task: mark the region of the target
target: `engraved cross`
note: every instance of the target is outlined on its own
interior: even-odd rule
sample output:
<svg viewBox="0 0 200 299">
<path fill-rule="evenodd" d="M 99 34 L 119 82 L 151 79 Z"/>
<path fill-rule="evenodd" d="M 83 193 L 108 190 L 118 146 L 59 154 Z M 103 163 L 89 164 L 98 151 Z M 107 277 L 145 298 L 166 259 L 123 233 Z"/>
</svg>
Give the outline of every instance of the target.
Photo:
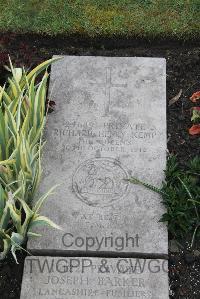
<svg viewBox="0 0 200 299">
<path fill-rule="evenodd" d="M 105 108 L 105 114 L 107 114 L 109 112 L 111 103 L 111 89 L 114 88 L 125 88 L 127 87 L 127 83 L 113 83 L 112 80 L 112 69 L 111 67 L 107 67 L 106 70 L 106 81 L 101 83 L 97 82 L 90 82 L 90 84 L 95 85 L 97 85 L 105 88 L 104 93 L 106 97 Z"/>
</svg>

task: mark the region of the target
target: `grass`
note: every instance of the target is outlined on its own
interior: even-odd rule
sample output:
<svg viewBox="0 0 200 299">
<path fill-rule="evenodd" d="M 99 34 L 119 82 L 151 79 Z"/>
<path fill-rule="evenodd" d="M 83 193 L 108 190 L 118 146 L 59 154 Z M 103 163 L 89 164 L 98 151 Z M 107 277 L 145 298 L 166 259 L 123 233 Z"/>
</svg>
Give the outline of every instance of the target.
<svg viewBox="0 0 200 299">
<path fill-rule="evenodd" d="M 109 36 L 118 35 L 148 38 L 160 37 L 164 38 L 191 39 L 199 37 L 200 27 L 200 0 L 104 0 L 36 0 L 0 0 L 0 32 L 10 31 L 22 33 L 42 33 L 51 35 L 62 34 L 84 34 L 92 37 L 99 36 Z"/>
<path fill-rule="evenodd" d="M 178 164 L 176 156 L 169 156 L 167 167 L 165 171 L 165 182 L 163 182 L 161 189 L 141 181 L 136 178 L 131 178 L 129 182 L 141 185 L 157 193 L 161 194 L 163 203 L 166 208 L 166 212 L 163 215 L 160 221 L 167 222 L 170 236 L 182 243 L 189 242 L 190 249 L 194 249 L 195 241 L 200 241 L 200 156 L 196 157 L 186 163 L 184 169 Z"/>
</svg>

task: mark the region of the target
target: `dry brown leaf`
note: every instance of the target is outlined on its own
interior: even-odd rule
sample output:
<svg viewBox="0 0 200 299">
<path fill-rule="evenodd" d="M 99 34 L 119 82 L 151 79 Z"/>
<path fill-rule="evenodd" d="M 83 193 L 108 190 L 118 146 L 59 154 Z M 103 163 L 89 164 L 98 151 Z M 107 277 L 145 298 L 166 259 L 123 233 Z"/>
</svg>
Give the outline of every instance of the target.
<svg viewBox="0 0 200 299">
<path fill-rule="evenodd" d="M 180 89 L 179 93 L 171 99 L 170 98 L 169 105 L 170 106 L 176 102 L 178 101 L 182 94 L 182 89 Z"/>
<path fill-rule="evenodd" d="M 0 173 L 8 173 L 8 169 L 2 165 L 0 165 Z"/>
<path fill-rule="evenodd" d="M 27 107 L 28 108 L 30 108 L 30 102 L 29 98 L 25 95 L 24 100 Z"/>
</svg>

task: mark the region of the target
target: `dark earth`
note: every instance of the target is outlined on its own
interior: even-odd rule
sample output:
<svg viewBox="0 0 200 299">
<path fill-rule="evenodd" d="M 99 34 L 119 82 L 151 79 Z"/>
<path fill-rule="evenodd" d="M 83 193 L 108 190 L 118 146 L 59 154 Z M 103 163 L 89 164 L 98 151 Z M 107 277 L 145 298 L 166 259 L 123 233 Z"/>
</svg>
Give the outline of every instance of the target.
<svg viewBox="0 0 200 299">
<path fill-rule="evenodd" d="M 167 102 L 179 93 L 182 88 L 182 94 L 178 101 L 172 105 L 167 107 L 168 147 L 169 152 L 177 155 L 178 160 L 182 166 L 191 158 L 200 154 L 200 137 L 196 136 L 190 136 L 187 131 L 191 126 L 191 108 L 195 105 L 188 99 L 194 92 L 200 90 L 200 46 L 197 41 L 178 42 L 176 41 L 149 40 L 126 39 L 118 37 L 111 39 L 104 38 L 92 39 L 85 37 L 76 36 L 66 37 L 61 36 L 53 37 L 34 35 L 18 35 L 10 33 L 0 35 L 0 83 L 3 84 L 8 74 L 2 65 L 8 64 L 7 55 L 9 54 L 15 66 L 19 66 L 32 67 L 41 62 L 49 58 L 54 54 L 60 55 L 64 54 L 73 55 L 126 56 L 161 57 L 165 57 L 167 62 Z M 200 249 L 194 253 L 196 254 L 183 251 L 178 253 L 169 253 L 170 298 L 193 299 L 200 298 Z M 0 262 L 0 299 L 19 299 L 25 253 L 18 254 L 19 265 L 18 266 L 10 255 L 5 261 Z"/>
</svg>

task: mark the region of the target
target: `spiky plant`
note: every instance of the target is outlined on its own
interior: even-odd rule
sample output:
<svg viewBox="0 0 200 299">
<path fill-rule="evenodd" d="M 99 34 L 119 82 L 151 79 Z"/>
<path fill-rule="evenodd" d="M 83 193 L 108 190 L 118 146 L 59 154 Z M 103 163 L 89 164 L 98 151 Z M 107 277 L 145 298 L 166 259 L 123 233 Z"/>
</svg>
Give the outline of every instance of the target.
<svg viewBox="0 0 200 299">
<path fill-rule="evenodd" d="M 179 241 L 184 240 L 190 241 L 190 247 L 193 248 L 194 247 L 195 239 L 199 239 L 200 235 L 200 158 L 196 157 L 188 162 L 182 170 L 177 161 L 175 156 L 170 156 L 168 160 L 167 167 L 165 174 L 165 181 L 160 189 L 147 183 L 145 183 L 135 178 L 130 178 L 130 182 L 135 184 L 139 184 L 155 192 L 159 193 L 162 197 L 163 203 L 167 209 L 163 215 L 160 221 L 168 223 L 168 227 L 169 231 L 174 238 Z"/>
<path fill-rule="evenodd" d="M 40 236 L 31 231 L 36 226 L 46 224 L 58 229 L 59 227 L 47 218 L 39 214 L 39 210 L 44 201 L 53 192 L 53 188 L 39 199 L 33 207 L 32 200 L 36 190 L 40 181 L 42 171 L 40 157 L 43 144 L 41 140 L 42 134 L 46 122 L 45 108 L 47 84 L 48 75 L 47 70 L 48 66 L 60 58 L 54 58 L 44 62 L 28 73 L 23 68 L 14 68 L 10 59 L 10 66 L 11 76 L 3 87 L 0 87 L 0 259 L 4 259 L 10 250 L 16 260 L 16 250 L 21 249 L 28 236 Z M 41 72 L 44 72 L 42 79 L 36 84 L 36 80 Z"/>
</svg>

